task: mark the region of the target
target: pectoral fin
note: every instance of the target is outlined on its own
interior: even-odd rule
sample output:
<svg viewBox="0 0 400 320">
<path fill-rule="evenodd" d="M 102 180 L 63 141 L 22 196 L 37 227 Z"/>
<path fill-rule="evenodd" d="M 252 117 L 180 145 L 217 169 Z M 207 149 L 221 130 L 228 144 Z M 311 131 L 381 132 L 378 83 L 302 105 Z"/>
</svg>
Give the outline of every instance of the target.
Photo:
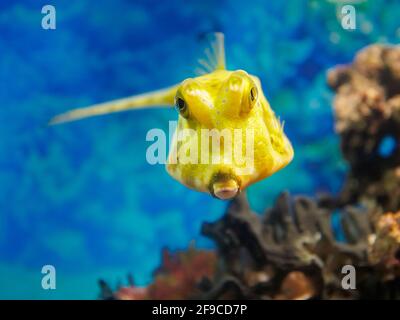
<svg viewBox="0 0 400 320">
<path fill-rule="evenodd" d="M 93 105 L 88 107 L 71 110 L 65 113 L 56 116 L 50 120 L 49 124 L 51 125 L 78 120 L 89 117 L 102 115 L 117 112 L 142 108 L 167 106 L 170 107 L 174 105 L 174 100 L 176 92 L 178 85 L 160 90 L 111 101 Z"/>
</svg>

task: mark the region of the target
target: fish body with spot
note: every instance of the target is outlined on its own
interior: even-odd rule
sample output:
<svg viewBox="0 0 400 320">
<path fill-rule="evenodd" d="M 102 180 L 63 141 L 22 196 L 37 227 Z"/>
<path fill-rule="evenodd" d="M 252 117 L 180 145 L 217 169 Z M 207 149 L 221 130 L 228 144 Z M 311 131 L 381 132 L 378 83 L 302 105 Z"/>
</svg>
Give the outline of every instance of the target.
<svg viewBox="0 0 400 320">
<path fill-rule="evenodd" d="M 277 118 L 264 95 L 259 78 L 241 70 L 230 71 L 226 69 L 222 34 L 217 34 L 212 47 L 215 60 L 208 63 L 214 65 L 211 71 L 201 76 L 186 79 L 179 84 L 169 88 L 70 111 L 52 119 L 52 124 L 70 121 L 103 114 L 146 107 L 175 106 L 178 113 L 178 121 L 166 167 L 169 174 L 187 187 L 202 192 L 206 192 L 220 199 L 231 199 L 248 186 L 273 174 L 287 165 L 292 160 L 294 152 L 290 142 L 284 133 L 283 126 Z"/>
</svg>

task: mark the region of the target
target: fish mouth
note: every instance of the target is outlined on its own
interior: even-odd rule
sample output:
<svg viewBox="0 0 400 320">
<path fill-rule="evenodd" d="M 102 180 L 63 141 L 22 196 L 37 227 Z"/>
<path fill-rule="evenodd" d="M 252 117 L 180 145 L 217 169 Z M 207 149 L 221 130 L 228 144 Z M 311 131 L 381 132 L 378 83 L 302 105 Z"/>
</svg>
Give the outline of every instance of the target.
<svg viewBox="0 0 400 320">
<path fill-rule="evenodd" d="M 216 173 L 212 178 L 209 186 L 209 190 L 212 195 L 217 198 L 222 200 L 226 200 L 234 198 L 238 194 L 240 193 L 240 185 L 238 180 L 236 176 L 232 174 Z"/>
</svg>

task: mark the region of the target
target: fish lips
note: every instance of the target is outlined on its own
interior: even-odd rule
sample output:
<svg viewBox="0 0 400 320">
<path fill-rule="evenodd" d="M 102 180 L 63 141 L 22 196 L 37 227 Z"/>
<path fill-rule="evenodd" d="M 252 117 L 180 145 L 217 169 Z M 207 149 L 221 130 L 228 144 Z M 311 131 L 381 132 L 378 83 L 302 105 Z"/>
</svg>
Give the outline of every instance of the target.
<svg viewBox="0 0 400 320">
<path fill-rule="evenodd" d="M 228 200 L 233 198 L 240 193 L 240 181 L 237 176 L 231 173 L 223 173 L 219 172 L 213 175 L 208 188 L 211 195 L 219 199 L 224 200 Z"/>
</svg>

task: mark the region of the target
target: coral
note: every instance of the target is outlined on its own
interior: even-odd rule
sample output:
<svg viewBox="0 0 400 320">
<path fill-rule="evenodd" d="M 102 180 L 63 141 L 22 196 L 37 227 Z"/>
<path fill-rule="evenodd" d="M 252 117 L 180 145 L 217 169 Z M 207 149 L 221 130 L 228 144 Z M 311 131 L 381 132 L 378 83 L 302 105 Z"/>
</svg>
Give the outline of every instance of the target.
<svg viewBox="0 0 400 320">
<path fill-rule="evenodd" d="M 216 257 L 214 251 L 198 250 L 191 246 L 187 251 L 182 251 L 171 254 L 168 250 L 163 250 L 163 258 L 161 267 L 154 273 L 154 282 L 147 287 L 136 287 L 129 276 L 128 286 L 119 287 L 115 292 L 102 280 L 100 281 L 101 293 L 101 299 L 131 300 L 160 299 L 187 299 L 192 298 L 199 294 L 197 286 L 203 279 L 213 277 L 216 267 Z"/>
<path fill-rule="evenodd" d="M 400 48 L 380 45 L 372 45 L 360 51 L 356 56 L 352 64 L 335 68 L 328 73 L 328 82 L 330 86 L 336 93 L 334 101 L 334 111 L 336 119 L 336 131 L 340 134 L 342 151 L 345 158 L 349 163 L 351 169 L 341 195 L 343 202 L 360 202 L 379 207 L 384 211 L 395 211 L 400 209 L 400 63 Z"/>
<path fill-rule="evenodd" d="M 398 276 L 400 276 L 400 212 L 396 213 L 387 213 L 379 217 L 376 223 L 376 233 L 370 236 L 369 243 L 370 243 L 369 252 L 370 263 L 383 265 L 387 272 L 387 277 Z"/>
<path fill-rule="evenodd" d="M 369 262 L 369 249 L 368 237 L 374 232 L 370 214 L 353 207 L 346 207 L 340 212 L 342 225 L 347 242 L 337 242 L 330 223 L 333 211 L 324 207 L 318 202 L 306 197 L 292 197 L 287 193 L 281 193 L 274 206 L 261 216 L 251 212 L 246 199 L 243 195 L 231 203 L 225 216 L 217 222 L 203 225 L 203 233 L 216 241 L 218 248 L 218 254 L 222 262 L 213 283 L 205 294 L 206 298 L 289 299 L 298 299 L 321 298 L 325 299 L 342 298 L 359 298 L 368 297 L 371 291 L 379 285 L 387 295 L 398 294 L 390 292 L 392 283 L 400 279 L 391 279 L 386 283 L 379 277 L 372 280 L 368 277 L 372 268 Z M 346 264 L 354 265 L 357 270 L 357 290 L 344 290 L 341 285 L 342 276 L 341 269 Z M 366 280 L 371 280 L 367 285 Z"/>
<path fill-rule="evenodd" d="M 279 289 L 279 293 L 273 299 L 280 300 L 303 300 L 311 298 L 317 294 L 315 286 L 312 280 L 302 272 L 298 271 L 289 272 L 283 280 Z"/>
<path fill-rule="evenodd" d="M 156 272 L 154 282 L 146 288 L 136 288 L 130 280 L 130 286 L 119 288 L 115 293 L 102 281 L 102 297 L 110 299 L 183 299 L 193 298 L 210 299 L 290 299 L 294 300 L 307 299 L 327 299 L 400 298 L 400 212 L 377 215 L 369 210 L 347 205 L 339 211 L 327 205 L 326 197 L 316 200 L 301 196 L 293 197 L 284 191 L 277 199 L 274 206 L 261 215 L 251 211 L 246 196 L 242 194 L 231 201 L 224 216 L 216 222 L 203 224 L 202 233 L 216 242 L 217 252 L 198 251 L 192 248 L 185 252 L 180 252 L 172 255 L 165 251 L 162 267 Z M 355 290 L 347 290 L 342 287 L 342 267 L 346 265 L 353 265 L 357 271 Z M 345 241 L 338 241 L 332 226 L 333 213 L 338 213 L 343 230 Z"/>
</svg>

